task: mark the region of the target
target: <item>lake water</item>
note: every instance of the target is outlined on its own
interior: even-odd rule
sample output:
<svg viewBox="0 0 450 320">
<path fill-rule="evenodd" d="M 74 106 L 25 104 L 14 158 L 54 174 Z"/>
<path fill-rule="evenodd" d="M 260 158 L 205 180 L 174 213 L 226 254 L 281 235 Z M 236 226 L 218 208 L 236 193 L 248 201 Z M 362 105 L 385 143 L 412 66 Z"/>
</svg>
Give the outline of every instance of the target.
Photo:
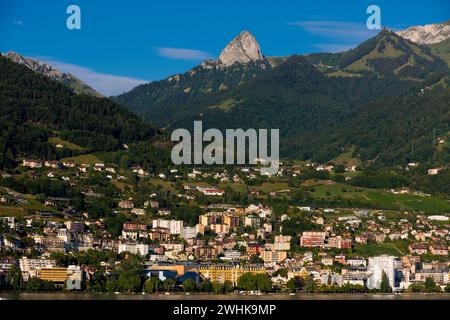
<svg viewBox="0 0 450 320">
<path fill-rule="evenodd" d="M 0 293 L 0 300 L 92 300 L 177 300 L 181 301 L 200 300 L 288 300 L 450 300 L 450 294 L 437 294 L 395 295 L 378 295 L 372 294 L 368 295 L 362 294 L 308 294 L 294 295 L 280 294 L 258 295 L 206 295 L 202 294 L 196 295 L 176 294 L 166 295 L 162 294 L 158 295 L 117 295 L 101 294 L 79 293 Z"/>
</svg>

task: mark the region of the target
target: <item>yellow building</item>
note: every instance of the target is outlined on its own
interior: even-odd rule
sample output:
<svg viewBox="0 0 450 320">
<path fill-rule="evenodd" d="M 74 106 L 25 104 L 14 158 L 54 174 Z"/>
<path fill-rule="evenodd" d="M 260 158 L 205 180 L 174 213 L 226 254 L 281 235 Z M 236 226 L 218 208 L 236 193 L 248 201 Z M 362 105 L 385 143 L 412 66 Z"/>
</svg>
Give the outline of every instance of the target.
<svg viewBox="0 0 450 320">
<path fill-rule="evenodd" d="M 218 216 L 216 213 L 207 213 L 209 214 L 200 215 L 199 218 L 199 224 L 203 225 L 204 226 L 208 226 L 217 222 Z"/>
<path fill-rule="evenodd" d="M 236 285 L 238 280 L 244 273 L 265 274 L 267 270 L 264 266 L 260 265 L 235 265 L 213 264 L 200 265 L 199 270 L 200 274 L 206 279 L 210 280 L 211 282 L 215 282 L 224 283 L 225 281 L 229 281 Z"/>
<path fill-rule="evenodd" d="M 65 283 L 68 277 L 67 268 L 42 268 L 37 270 L 37 277 L 42 280 L 50 281 L 60 283 Z"/>
<path fill-rule="evenodd" d="M 173 264 L 163 265 L 165 264 L 159 265 L 160 264 L 156 264 L 147 267 L 147 270 L 160 270 L 175 271 L 180 276 L 184 275 L 187 271 L 198 271 L 194 268 L 185 266 L 186 265 L 179 264 L 177 265 Z"/>
<path fill-rule="evenodd" d="M 240 221 L 240 220 L 239 216 L 235 215 L 230 215 L 228 214 L 223 216 L 223 224 L 224 224 L 228 225 L 230 229 L 232 229 L 238 227 L 239 227 Z"/>
</svg>

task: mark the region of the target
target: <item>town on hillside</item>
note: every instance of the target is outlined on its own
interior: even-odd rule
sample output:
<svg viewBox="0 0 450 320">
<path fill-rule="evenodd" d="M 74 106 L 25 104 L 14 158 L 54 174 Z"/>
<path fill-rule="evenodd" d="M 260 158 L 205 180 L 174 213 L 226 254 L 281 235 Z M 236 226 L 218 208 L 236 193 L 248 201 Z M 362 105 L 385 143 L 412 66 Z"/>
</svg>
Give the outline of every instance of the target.
<svg viewBox="0 0 450 320">
<path fill-rule="evenodd" d="M 449 274 L 450 222 L 448 201 L 426 191 L 403 186 L 401 179 L 388 177 L 386 186 L 370 187 L 370 174 L 362 171 L 356 165 L 322 164 L 307 162 L 285 162 L 276 176 L 261 175 L 261 167 L 175 167 L 153 172 L 136 165 L 117 166 L 106 161 L 83 162 L 83 157 L 58 161 L 26 159 L 11 173 L 3 172 L 0 179 L 0 289 L 32 292 L 45 291 L 79 291 L 109 293 L 223 294 L 312 293 L 442 293 L 450 291 Z M 430 177 L 447 168 L 426 168 Z M 421 164 L 409 164 L 398 171 L 416 170 Z"/>
</svg>

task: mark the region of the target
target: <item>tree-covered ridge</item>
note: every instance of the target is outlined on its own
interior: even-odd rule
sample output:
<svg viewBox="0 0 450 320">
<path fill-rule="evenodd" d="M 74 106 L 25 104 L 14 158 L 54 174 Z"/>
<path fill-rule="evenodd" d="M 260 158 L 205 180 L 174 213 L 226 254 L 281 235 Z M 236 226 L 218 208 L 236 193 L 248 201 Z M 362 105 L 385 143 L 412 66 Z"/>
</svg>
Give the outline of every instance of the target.
<svg viewBox="0 0 450 320">
<path fill-rule="evenodd" d="M 436 44 L 430 45 L 431 50 L 434 55 L 438 56 L 446 62 L 449 67 L 450 67 L 450 38 Z"/>
<path fill-rule="evenodd" d="M 393 76 L 381 78 L 375 75 L 367 75 L 361 78 L 345 77 L 327 77 L 316 69 L 304 57 L 294 56 L 274 69 L 236 88 L 213 95 L 206 99 L 199 97 L 181 106 L 166 106 L 171 109 L 170 122 L 160 124 L 190 128 L 194 120 L 203 120 L 204 126 L 225 129 L 231 124 L 237 128 L 280 128 L 282 156 L 291 158 L 312 159 L 323 162 L 329 161 L 355 145 L 354 155 L 364 160 L 374 160 L 389 164 L 407 161 L 422 161 L 432 159 L 440 163 L 447 161 L 443 152 L 436 153 L 436 146 L 432 141 L 433 132 L 438 135 L 445 134 L 448 123 L 448 91 L 440 85 L 421 93 L 421 88 L 432 82 L 403 81 Z M 216 107 L 229 103 L 230 107 L 226 109 Z"/>
<path fill-rule="evenodd" d="M 349 145 L 357 146 L 354 155 L 359 158 L 387 166 L 400 163 L 415 162 L 425 162 L 429 161 L 443 165 L 450 162 L 450 151 L 448 143 L 438 144 L 438 137 L 448 138 L 450 119 L 450 110 L 448 102 L 450 98 L 450 90 L 440 87 L 413 95 L 398 97 L 382 97 L 361 106 L 353 111 L 346 121 L 346 125 L 334 132 L 328 132 L 326 136 L 322 136 L 315 142 L 321 145 L 327 145 L 321 152 L 315 154 L 316 159 L 324 160 L 341 153 L 340 146 Z"/>
<path fill-rule="evenodd" d="M 325 73 L 335 76 L 360 76 L 370 74 L 375 74 L 380 77 L 389 77 L 393 76 L 405 79 L 425 80 L 438 79 L 449 72 L 448 68 L 444 61 L 446 57 L 445 52 L 441 46 L 429 47 L 413 43 L 384 28 L 380 34 L 364 42 L 357 47 L 346 52 L 338 53 L 327 53 L 313 54 L 305 56 L 308 61 L 315 65 Z"/>
<path fill-rule="evenodd" d="M 160 133 L 153 126 L 144 124 L 137 116 L 123 107 L 107 99 L 75 94 L 70 88 L 39 74 L 35 73 L 24 66 L 16 64 L 0 56 L 0 147 L 1 151 L 0 160 L 0 168 L 11 167 L 15 158 L 29 156 L 43 158 L 56 152 L 55 147 L 48 142 L 49 137 L 59 134 L 66 140 L 73 142 L 89 151 L 111 151 L 121 149 L 123 144 L 127 144 L 154 139 Z"/>
<path fill-rule="evenodd" d="M 194 104 L 198 99 L 202 100 L 214 99 L 215 95 L 241 85 L 268 71 L 272 68 L 271 64 L 266 60 L 243 64 L 236 63 L 232 66 L 225 68 L 220 67 L 215 61 L 207 61 L 187 72 L 183 74 L 175 75 L 165 80 L 154 82 L 147 84 L 141 85 L 129 92 L 121 95 L 115 98 L 118 102 L 130 107 L 131 110 L 159 125 L 171 120 L 168 115 L 187 105 Z M 151 106 L 151 113 L 147 112 L 148 106 Z"/>
<path fill-rule="evenodd" d="M 402 38 L 389 30 L 385 29 L 377 36 L 365 42 L 356 48 L 348 52 L 343 54 L 339 64 L 340 69 L 357 73 L 374 72 L 382 76 L 389 76 L 394 75 L 402 78 L 425 79 L 433 77 L 440 77 L 449 71 L 444 61 L 433 55 L 428 47 L 418 45 Z"/>
<path fill-rule="evenodd" d="M 54 67 L 37 60 L 27 57 L 25 57 L 15 52 L 10 51 L 4 54 L 3 56 L 11 61 L 25 66 L 31 70 L 37 73 L 44 75 L 65 85 L 71 88 L 74 92 L 78 94 L 82 94 L 91 95 L 97 97 L 102 97 L 102 95 L 89 86 L 81 80 L 69 73 L 61 72 Z"/>
</svg>

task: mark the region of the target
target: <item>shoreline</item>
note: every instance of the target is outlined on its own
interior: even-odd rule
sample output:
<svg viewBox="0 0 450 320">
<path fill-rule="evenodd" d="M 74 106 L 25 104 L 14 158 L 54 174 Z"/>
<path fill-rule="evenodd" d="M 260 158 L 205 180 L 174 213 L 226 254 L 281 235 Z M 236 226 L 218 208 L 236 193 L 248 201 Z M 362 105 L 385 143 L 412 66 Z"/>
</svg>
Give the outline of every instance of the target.
<svg viewBox="0 0 450 320">
<path fill-rule="evenodd" d="M 118 294 L 96 293 L 66 293 L 62 292 L 48 293 L 44 292 L 40 293 L 26 293 L 0 292 L 0 300 L 101 300 L 183 300 L 187 301 L 192 300 L 208 300 L 213 301 L 226 300 L 230 301 L 237 300 L 273 300 L 277 301 L 288 300 L 325 300 L 419 300 L 450 300 L 450 293 L 415 293 L 393 294 L 345 294 L 341 293 L 337 294 L 328 293 L 320 294 L 310 294 L 306 293 L 293 295 L 280 293 L 274 294 L 237 294 L 219 295 L 195 293 L 188 294 L 174 293 L 169 295 L 165 294 Z"/>
</svg>

